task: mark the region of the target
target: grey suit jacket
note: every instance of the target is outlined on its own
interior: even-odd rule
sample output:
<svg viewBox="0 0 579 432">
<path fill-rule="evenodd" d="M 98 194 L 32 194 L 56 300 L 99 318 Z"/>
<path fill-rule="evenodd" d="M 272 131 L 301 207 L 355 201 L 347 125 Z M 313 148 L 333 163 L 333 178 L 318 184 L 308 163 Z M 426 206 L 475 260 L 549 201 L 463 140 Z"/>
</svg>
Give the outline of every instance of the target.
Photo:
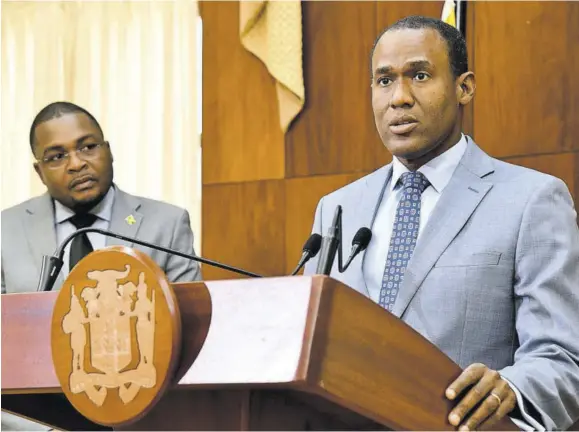
<svg viewBox="0 0 579 432">
<path fill-rule="evenodd" d="M 47 193 L 3 211 L 1 215 L 1 252 L 2 266 L 1 281 L 2 293 L 13 293 L 35 291 L 37 287 L 43 255 L 53 255 L 57 245 L 52 198 Z M 193 238 L 188 211 L 169 204 L 128 194 L 116 187 L 115 197 L 109 230 L 122 235 L 135 238 L 190 254 L 195 254 L 193 246 Z M 201 280 L 200 266 L 195 262 L 107 236 L 106 245 L 123 245 L 140 250 L 151 256 L 166 274 L 170 282 Z M 49 430 L 47 426 L 3 412 L 1 416 L 2 430 Z M 58 290 L 64 281 L 61 273 L 53 288 Z M 133 215 L 135 223 L 129 225 L 125 220 L 129 215 Z"/>
<path fill-rule="evenodd" d="M 38 282 L 43 255 L 53 255 L 57 245 L 52 198 L 47 193 L 2 211 L 1 222 L 2 293 L 28 292 L 36 290 Z M 128 194 L 116 187 L 115 197 L 109 230 L 122 235 L 134 238 L 194 255 L 193 240 L 188 211 L 166 203 Z M 123 245 L 140 250 L 151 256 L 166 274 L 170 282 L 201 280 L 199 263 L 113 238 L 107 236 L 106 245 Z M 55 284 L 55 290 L 64 282 L 61 274 Z M 136 222 L 130 225 L 125 219 L 131 214 Z"/>
<path fill-rule="evenodd" d="M 539 413 L 546 428 L 566 429 L 579 417 L 579 231 L 572 199 L 565 184 L 557 178 L 490 158 L 469 138 L 466 152 L 439 200 L 419 238 L 392 312 L 432 342 L 463 368 L 478 361 L 498 371 L 514 385 Z M 343 253 L 348 256 L 352 237 L 361 226 L 372 227 L 383 188 L 393 174 L 391 164 L 322 198 L 317 207 L 313 231 L 325 235 L 338 204 L 343 207 Z M 334 265 L 331 275 L 368 297 L 361 254 L 344 274 L 340 274 Z M 305 274 L 315 274 L 317 258 L 306 265 Z"/>
</svg>

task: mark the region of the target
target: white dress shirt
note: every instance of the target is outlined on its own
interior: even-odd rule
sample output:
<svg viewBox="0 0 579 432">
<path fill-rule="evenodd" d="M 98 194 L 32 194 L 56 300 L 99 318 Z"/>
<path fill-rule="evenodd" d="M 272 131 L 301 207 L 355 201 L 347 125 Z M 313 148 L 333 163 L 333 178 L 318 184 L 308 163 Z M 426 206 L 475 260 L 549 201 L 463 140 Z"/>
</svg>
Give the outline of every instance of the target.
<svg viewBox="0 0 579 432">
<path fill-rule="evenodd" d="M 75 212 L 54 199 L 55 213 L 55 225 L 57 244 L 60 245 L 70 234 L 74 233 L 77 229 L 68 219 L 75 215 Z M 98 217 L 91 227 L 108 230 L 110 225 L 115 194 L 115 189 L 112 185 L 108 192 L 99 204 L 92 209 L 89 213 L 93 214 Z M 94 250 L 100 249 L 106 247 L 106 237 L 97 233 L 88 233 L 87 236 Z M 66 278 L 69 272 L 69 259 L 71 243 L 69 243 L 65 249 L 64 257 L 63 258 L 64 262 L 62 270 L 63 277 Z"/>
<path fill-rule="evenodd" d="M 384 198 L 380 203 L 372 228 L 372 239 L 367 250 L 363 269 L 370 298 L 378 304 L 385 266 L 397 207 L 402 195 L 403 186 L 398 182 L 402 174 L 409 171 L 395 156 L 392 163 L 392 176 L 386 187 Z M 454 146 L 418 169 L 428 180 L 430 184 L 423 192 L 421 196 L 421 210 L 417 246 L 419 245 L 420 235 L 427 223 L 443 191 L 448 184 L 467 148 L 466 136 L 462 135 L 460 141 Z M 524 409 L 523 398 L 517 388 L 505 379 L 516 394 L 518 406 L 526 423 L 518 419 L 511 418 L 516 425 L 523 430 L 545 430 L 543 426 L 528 414 Z"/>
<path fill-rule="evenodd" d="M 368 247 L 364 261 L 364 272 L 369 295 L 372 300 L 378 303 L 382 284 L 383 274 L 392 233 L 394 220 L 397 206 L 402 196 L 402 184 L 398 182 L 402 174 L 409 171 L 395 156 L 393 162 L 392 176 L 384 194 L 384 198 L 380 203 L 372 229 L 372 240 Z M 421 233 L 429 218 L 444 189 L 448 184 L 454 172 L 465 152 L 467 147 L 466 137 L 462 135 L 460 141 L 454 146 L 418 169 L 428 180 L 430 184 L 423 192 L 421 198 L 420 223 L 417 244 Z"/>
</svg>

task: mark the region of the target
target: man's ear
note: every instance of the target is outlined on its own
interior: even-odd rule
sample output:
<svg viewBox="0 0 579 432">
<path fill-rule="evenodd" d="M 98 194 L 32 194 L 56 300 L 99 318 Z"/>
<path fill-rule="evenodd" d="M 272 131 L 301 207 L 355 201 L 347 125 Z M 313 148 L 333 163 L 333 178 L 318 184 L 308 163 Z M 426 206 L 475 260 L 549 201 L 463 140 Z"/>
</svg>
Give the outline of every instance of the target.
<svg viewBox="0 0 579 432">
<path fill-rule="evenodd" d="M 476 89 L 476 82 L 474 73 L 470 71 L 464 73 L 456 79 L 456 83 L 457 99 L 460 105 L 467 105 L 471 101 L 474 96 Z"/>
<path fill-rule="evenodd" d="M 43 184 L 46 185 L 43 175 L 38 162 L 34 162 L 33 165 L 34 169 L 38 175 Z"/>
<path fill-rule="evenodd" d="M 111 162 L 114 162 L 114 159 L 111 148 L 110 143 L 109 141 L 105 141 L 105 143 L 107 147 L 110 154 Z"/>
</svg>

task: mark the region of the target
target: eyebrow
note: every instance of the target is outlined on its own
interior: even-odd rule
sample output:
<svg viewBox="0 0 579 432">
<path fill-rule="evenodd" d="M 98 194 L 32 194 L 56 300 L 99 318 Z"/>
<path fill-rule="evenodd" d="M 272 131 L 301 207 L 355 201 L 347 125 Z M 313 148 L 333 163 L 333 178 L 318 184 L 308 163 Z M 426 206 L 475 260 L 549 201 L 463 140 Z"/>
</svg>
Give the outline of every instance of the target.
<svg viewBox="0 0 579 432">
<path fill-rule="evenodd" d="M 50 145 L 44 149 L 43 154 L 44 156 L 47 152 L 51 151 L 66 150 L 65 146 L 61 144 L 52 144 L 54 145 Z M 97 139 L 96 135 L 92 133 L 91 133 L 83 135 L 76 140 L 76 145 L 80 144 L 84 141 L 90 138 Z"/>
<path fill-rule="evenodd" d="M 430 62 L 426 60 L 418 60 L 414 61 L 411 61 L 405 64 L 404 67 L 405 70 L 432 69 L 434 69 L 434 65 Z M 378 75 L 382 75 L 391 73 L 394 69 L 390 66 L 384 66 L 378 67 L 375 71 L 374 76 Z"/>
</svg>

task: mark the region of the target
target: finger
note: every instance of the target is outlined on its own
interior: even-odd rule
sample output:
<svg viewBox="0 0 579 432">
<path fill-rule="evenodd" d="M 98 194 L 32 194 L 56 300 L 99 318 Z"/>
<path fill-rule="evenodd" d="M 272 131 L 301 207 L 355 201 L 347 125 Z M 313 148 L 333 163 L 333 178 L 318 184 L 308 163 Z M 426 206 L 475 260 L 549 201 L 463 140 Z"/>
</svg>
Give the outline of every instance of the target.
<svg viewBox="0 0 579 432">
<path fill-rule="evenodd" d="M 488 430 L 494 427 L 497 423 L 514 409 L 517 403 L 516 398 L 513 392 L 508 392 L 506 398 L 497 410 L 489 417 L 485 420 L 478 426 L 478 430 Z"/>
<path fill-rule="evenodd" d="M 509 389 L 504 387 L 503 383 L 508 386 L 505 382 L 501 380 L 497 384 L 486 396 L 478 407 L 463 423 L 459 429 L 463 431 L 476 430 L 479 425 L 494 414 L 505 401 L 509 394 Z"/>
<path fill-rule="evenodd" d="M 446 397 L 451 400 L 455 399 L 458 394 L 462 393 L 464 389 L 481 379 L 487 369 L 486 366 L 480 363 L 472 364 L 465 369 L 456 380 L 452 382 L 446 390 Z"/>
<path fill-rule="evenodd" d="M 482 377 L 467 393 L 457 405 L 450 413 L 448 418 L 450 423 L 454 426 L 458 426 L 470 411 L 494 389 L 496 382 L 500 379 L 500 375 L 495 370 L 486 369 L 486 371 Z"/>
</svg>

